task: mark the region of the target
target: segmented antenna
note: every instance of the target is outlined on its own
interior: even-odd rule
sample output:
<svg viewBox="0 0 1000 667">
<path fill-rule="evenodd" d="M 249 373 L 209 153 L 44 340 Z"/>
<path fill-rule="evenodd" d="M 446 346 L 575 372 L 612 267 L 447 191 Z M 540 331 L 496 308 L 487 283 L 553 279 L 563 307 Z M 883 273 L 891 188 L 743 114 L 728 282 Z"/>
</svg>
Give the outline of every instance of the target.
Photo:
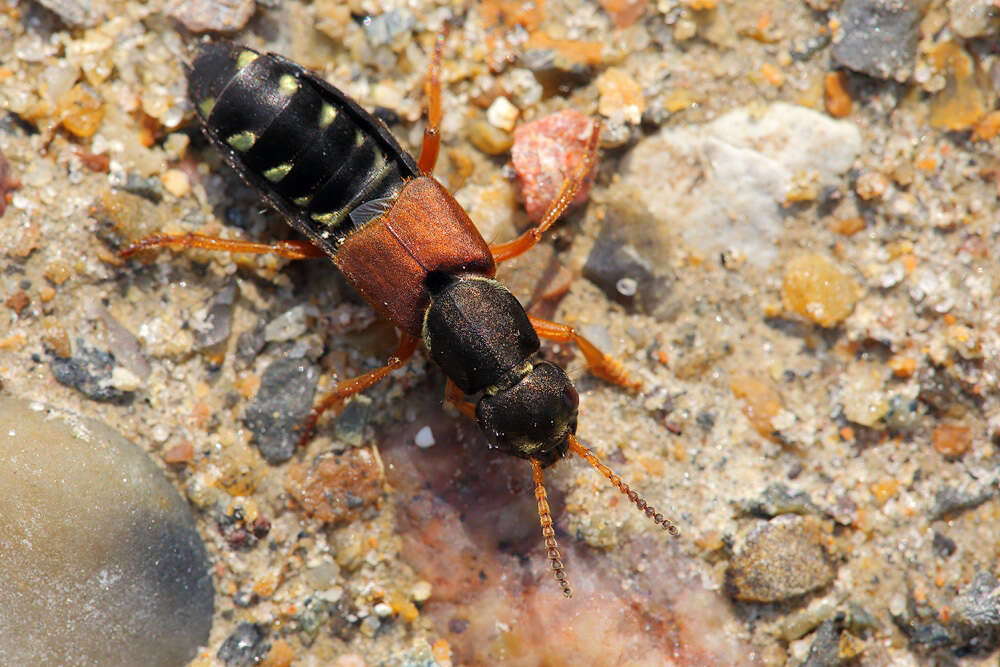
<svg viewBox="0 0 1000 667">
<path fill-rule="evenodd" d="M 592 452 L 580 443 L 572 434 L 568 434 L 569 449 L 584 459 L 594 468 L 606 477 L 620 491 L 655 523 L 659 525 L 672 536 L 676 537 L 680 535 L 680 531 L 677 525 L 670 519 L 657 512 L 654 507 L 648 505 L 644 499 L 607 466 Z"/>
<path fill-rule="evenodd" d="M 562 589 L 563 595 L 567 598 L 572 598 L 572 591 L 568 583 L 557 542 L 555 538 L 549 506 L 547 502 L 547 496 L 544 486 L 544 477 L 541 464 L 536 459 L 529 459 L 532 469 L 539 517 L 548 558 L 555 578 Z"/>
</svg>

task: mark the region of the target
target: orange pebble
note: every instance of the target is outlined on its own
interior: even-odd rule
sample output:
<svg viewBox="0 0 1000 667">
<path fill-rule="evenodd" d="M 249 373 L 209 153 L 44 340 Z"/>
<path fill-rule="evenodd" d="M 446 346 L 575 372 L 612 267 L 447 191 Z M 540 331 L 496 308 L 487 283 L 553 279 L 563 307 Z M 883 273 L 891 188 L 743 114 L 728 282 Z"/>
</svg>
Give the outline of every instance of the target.
<svg viewBox="0 0 1000 667">
<path fill-rule="evenodd" d="M 826 108 L 830 115 L 836 118 L 843 118 L 850 114 L 852 109 L 852 100 L 846 88 L 847 76 L 841 71 L 834 71 L 826 74 L 824 78 L 824 99 Z"/>
</svg>

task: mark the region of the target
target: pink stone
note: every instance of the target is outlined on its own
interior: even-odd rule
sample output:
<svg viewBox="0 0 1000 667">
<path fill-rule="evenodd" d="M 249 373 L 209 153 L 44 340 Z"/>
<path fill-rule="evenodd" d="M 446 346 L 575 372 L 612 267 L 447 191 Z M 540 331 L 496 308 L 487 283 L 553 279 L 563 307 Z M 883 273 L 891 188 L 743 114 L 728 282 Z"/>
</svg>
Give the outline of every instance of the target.
<svg viewBox="0 0 1000 667">
<path fill-rule="evenodd" d="M 573 176 L 584 158 L 587 146 L 595 125 L 594 119 L 574 110 L 564 110 L 518 126 L 514 132 L 514 142 L 511 153 L 513 166 L 517 174 L 526 211 L 533 221 L 539 221 L 557 194 L 564 180 Z M 571 204 L 578 205 L 586 200 L 598 161 L 595 156 L 593 168 Z"/>
</svg>

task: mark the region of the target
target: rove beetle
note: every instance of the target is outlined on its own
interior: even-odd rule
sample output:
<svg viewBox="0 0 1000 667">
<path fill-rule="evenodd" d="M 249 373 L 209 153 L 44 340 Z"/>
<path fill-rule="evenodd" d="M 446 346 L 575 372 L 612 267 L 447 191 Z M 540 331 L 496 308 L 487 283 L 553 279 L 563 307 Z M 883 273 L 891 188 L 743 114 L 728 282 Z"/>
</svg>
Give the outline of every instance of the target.
<svg viewBox="0 0 1000 667">
<path fill-rule="evenodd" d="M 533 359 L 540 347 L 539 337 L 578 345 L 594 375 L 615 384 L 638 388 L 618 362 L 604 354 L 569 326 L 529 317 L 515 297 L 494 278 L 496 265 L 530 250 L 568 206 L 593 169 L 599 130 L 595 123 L 585 157 L 573 176 L 566 179 L 539 223 L 511 242 L 489 246 L 452 195 L 431 175 L 440 147 L 441 94 L 440 63 L 445 34 L 438 37 L 427 76 L 428 120 L 419 157 L 416 161 L 375 117 L 319 76 L 280 56 L 221 41 L 201 43 L 189 71 L 188 92 L 206 134 L 230 165 L 309 241 L 244 242 L 194 234 L 144 237 L 121 251 L 123 257 L 155 247 L 194 248 L 240 253 L 274 253 L 292 260 L 328 256 L 364 298 L 401 331 L 399 347 L 384 367 L 339 383 L 320 400 L 302 426 L 300 445 L 308 442 L 321 413 L 374 384 L 407 361 L 420 341 L 448 378 L 448 399 L 482 428 L 492 446 L 530 462 L 544 543 L 553 573 L 566 597 L 572 597 L 555 538 L 542 470 L 573 451 L 602 474 L 652 520 L 676 537 L 680 529 L 648 504 L 576 438 L 578 394 L 562 367 Z M 479 396 L 474 404 L 463 395 Z"/>
</svg>

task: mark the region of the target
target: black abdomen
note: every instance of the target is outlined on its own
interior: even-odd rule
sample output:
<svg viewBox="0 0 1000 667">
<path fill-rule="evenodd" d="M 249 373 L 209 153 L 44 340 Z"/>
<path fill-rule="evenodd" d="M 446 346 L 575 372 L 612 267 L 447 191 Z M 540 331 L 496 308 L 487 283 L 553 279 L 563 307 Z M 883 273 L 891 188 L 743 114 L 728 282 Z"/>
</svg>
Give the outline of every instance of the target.
<svg viewBox="0 0 1000 667">
<path fill-rule="evenodd" d="M 207 135 L 246 181 L 261 191 L 268 201 L 287 217 L 291 224 L 332 255 L 341 240 L 381 210 L 377 205 L 356 209 L 367 202 L 396 197 L 405 180 L 420 174 L 414 160 L 380 123 L 341 92 L 304 68 L 275 54 L 262 54 L 238 45 L 222 42 L 208 42 L 200 46 L 189 75 L 189 95 L 205 126 Z"/>
</svg>

